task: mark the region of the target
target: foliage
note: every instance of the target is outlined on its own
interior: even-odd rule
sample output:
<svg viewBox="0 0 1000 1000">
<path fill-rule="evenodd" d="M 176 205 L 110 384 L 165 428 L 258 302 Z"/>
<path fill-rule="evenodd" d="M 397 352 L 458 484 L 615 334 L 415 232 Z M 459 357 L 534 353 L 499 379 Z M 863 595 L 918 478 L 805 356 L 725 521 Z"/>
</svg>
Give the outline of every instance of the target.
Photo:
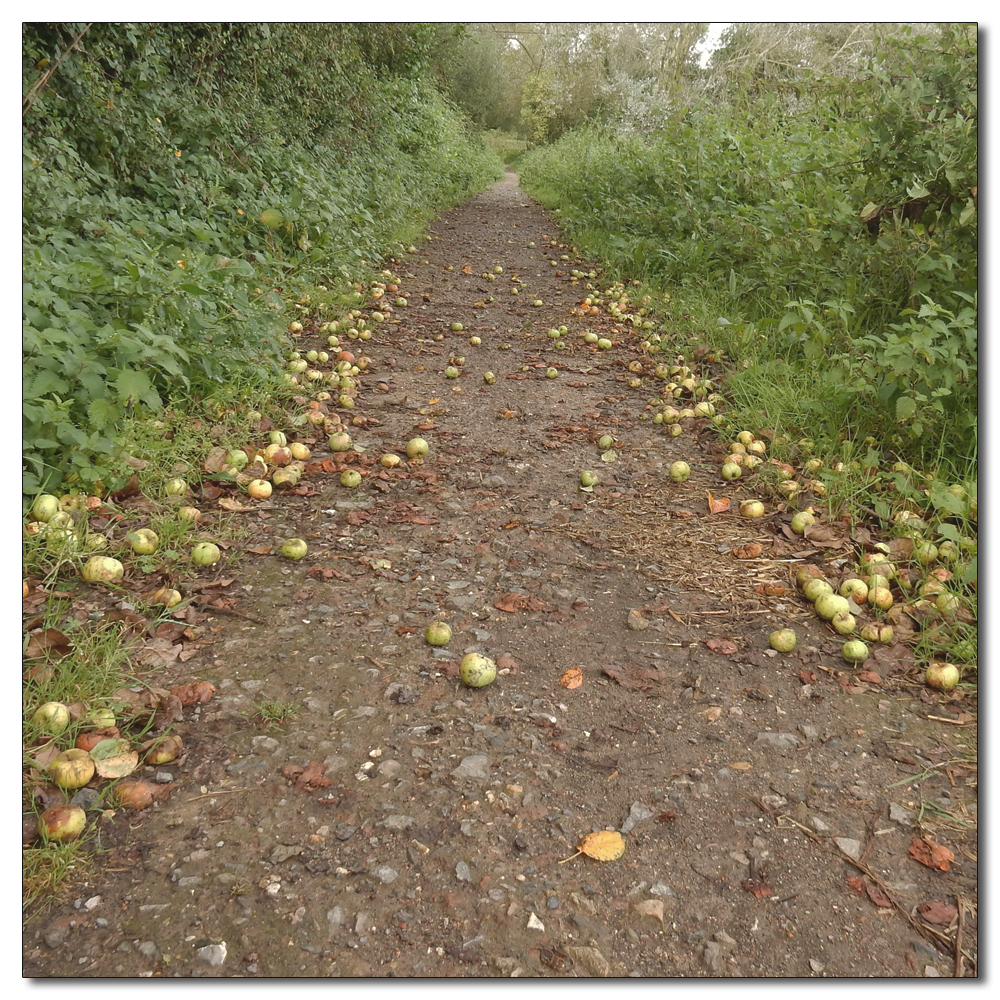
<svg viewBox="0 0 1000 1000">
<path fill-rule="evenodd" d="M 498 175 L 499 163 L 428 83 L 434 53 L 456 33 L 454 26 L 424 24 L 92 23 L 26 23 L 23 30 L 24 473 L 24 492 L 55 488 L 62 479 L 107 489 L 115 481 L 119 433 L 129 419 L 154 411 L 178 395 L 204 395 L 251 370 L 262 383 L 275 378 L 286 304 L 301 284 L 343 282 L 415 236 L 424 219 Z"/>
<path fill-rule="evenodd" d="M 798 89 L 795 102 L 782 101 L 776 87 L 751 88 L 733 102 L 677 109 L 641 134 L 630 127 L 590 123 L 523 155 L 518 168 L 526 187 L 561 214 L 580 245 L 610 260 L 618 276 L 652 280 L 686 302 L 709 301 L 728 318 L 712 337 L 733 357 L 776 377 L 798 396 L 800 421 L 840 422 L 832 432 L 848 439 L 873 435 L 920 461 L 941 450 L 971 457 L 976 449 L 977 374 L 976 49 L 974 32 L 966 26 L 946 25 L 916 36 L 904 26 L 857 49 L 872 54 L 868 65 L 840 53 L 857 32 L 850 26 L 803 49 L 804 34 L 789 30 L 780 36 L 817 64 L 786 74 Z M 842 75 L 822 75 L 818 53 L 833 53 L 825 61 Z M 767 377 L 754 390 L 767 393 Z"/>
</svg>

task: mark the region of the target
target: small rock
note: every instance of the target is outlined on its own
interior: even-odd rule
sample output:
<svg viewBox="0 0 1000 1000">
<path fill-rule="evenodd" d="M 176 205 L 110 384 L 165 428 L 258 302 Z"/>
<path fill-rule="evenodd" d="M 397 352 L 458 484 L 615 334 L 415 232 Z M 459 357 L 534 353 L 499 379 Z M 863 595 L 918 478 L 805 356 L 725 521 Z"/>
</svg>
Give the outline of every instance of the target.
<svg viewBox="0 0 1000 1000">
<path fill-rule="evenodd" d="M 304 848 L 299 845 L 285 845 L 279 844 L 273 850 L 270 856 L 269 860 L 274 863 L 280 863 L 291 857 L 299 855 L 303 853 Z"/>
<path fill-rule="evenodd" d="M 911 811 L 896 803 L 890 801 L 889 806 L 889 819 L 898 823 L 909 826 L 913 825 L 915 818 L 915 814 Z"/>
<path fill-rule="evenodd" d="M 376 878 L 383 884 L 388 884 L 394 881 L 398 876 L 398 872 L 392 868 L 386 865 L 378 865 L 370 870 L 370 874 Z"/>
<path fill-rule="evenodd" d="M 483 754 L 474 754 L 465 757 L 451 773 L 456 779 L 485 779 L 489 777 L 489 758 Z"/>
<path fill-rule="evenodd" d="M 797 747 L 800 741 L 794 734 L 790 733 L 766 732 L 759 732 L 755 740 L 755 744 L 764 744 L 778 748 L 793 749 Z"/>
<path fill-rule="evenodd" d="M 831 829 L 822 819 L 816 816 L 810 816 L 808 820 L 808 824 L 816 833 L 829 833 Z"/>
<path fill-rule="evenodd" d="M 528 929 L 543 931 L 545 930 L 544 924 L 537 916 L 534 912 L 531 911 L 527 924 Z"/>
<path fill-rule="evenodd" d="M 564 949 L 566 954 L 593 976 L 602 978 L 611 975 L 611 968 L 610 964 L 603 954 L 597 948 L 576 946 L 569 946 Z"/>
<path fill-rule="evenodd" d="M 328 922 L 335 926 L 341 926 L 346 924 L 348 919 L 348 915 L 342 907 L 338 905 L 327 911 L 326 917 Z"/>
<path fill-rule="evenodd" d="M 213 966 L 220 966 L 225 962 L 227 955 L 227 946 L 225 941 L 218 944 L 212 944 L 196 949 L 196 957 L 204 961 Z"/>
<path fill-rule="evenodd" d="M 471 882 L 472 876 L 471 869 L 467 862 L 463 861 L 459 861 L 456 865 L 455 870 L 456 878 L 462 881 Z"/>
<path fill-rule="evenodd" d="M 810 967 L 813 972 L 818 973 L 822 972 L 826 966 L 821 962 L 815 959 L 810 959 L 809 962 Z"/>
<path fill-rule="evenodd" d="M 647 629 L 651 623 L 638 611 L 633 609 L 628 612 L 627 621 L 628 628 L 635 631 L 641 631 Z"/>
<path fill-rule="evenodd" d="M 146 958 L 156 960 L 159 955 L 159 950 L 153 941 L 142 941 L 137 946 L 137 950 Z"/>
<path fill-rule="evenodd" d="M 643 820 L 650 819 L 655 815 L 652 809 L 644 803 L 635 802 L 630 805 L 630 812 L 620 830 L 621 834 L 626 834 L 632 830 L 636 824 Z"/>
<path fill-rule="evenodd" d="M 862 846 L 860 841 L 854 838 L 838 837 L 833 840 L 842 851 L 854 860 L 860 860 Z"/>
<path fill-rule="evenodd" d="M 406 815 L 396 814 L 388 817 L 380 824 L 386 828 L 392 830 L 404 830 L 408 829 L 414 825 L 415 821 L 413 817 Z M 381 766 L 378 773 L 382 773 Z"/>
</svg>

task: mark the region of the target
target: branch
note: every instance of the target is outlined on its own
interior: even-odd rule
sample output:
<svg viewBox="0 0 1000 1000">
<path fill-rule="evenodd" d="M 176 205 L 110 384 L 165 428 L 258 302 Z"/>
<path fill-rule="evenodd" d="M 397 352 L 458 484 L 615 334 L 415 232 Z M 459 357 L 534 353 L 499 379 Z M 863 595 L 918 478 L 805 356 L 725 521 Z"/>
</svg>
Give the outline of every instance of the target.
<svg viewBox="0 0 1000 1000">
<path fill-rule="evenodd" d="M 90 21 L 76 36 L 54 65 L 48 67 L 23 97 L 22 104 L 22 117 L 27 114 L 41 92 L 69 53 L 75 50 L 82 37 L 94 23 Z"/>
</svg>

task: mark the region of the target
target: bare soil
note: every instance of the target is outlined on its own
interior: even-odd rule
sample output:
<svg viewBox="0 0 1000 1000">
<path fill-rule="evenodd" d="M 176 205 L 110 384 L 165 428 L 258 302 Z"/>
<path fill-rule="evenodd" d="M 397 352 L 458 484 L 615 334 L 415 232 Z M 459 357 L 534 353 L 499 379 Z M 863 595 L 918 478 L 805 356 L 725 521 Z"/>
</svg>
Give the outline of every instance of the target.
<svg viewBox="0 0 1000 1000">
<path fill-rule="evenodd" d="M 216 684 L 216 696 L 178 722 L 187 753 L 169 772 L 173 794 L 150 810 L 105 816 L 86 882 L 28 917 L 22 941 L 25 977 L 581 977 L 915 977 L 977 974 L 976 724 L 970 708 L 924 688 L 908 657 L 887 655 L 862 679 L 839 658 L 841 642 L 794 590 L 794 568 L 811 560 L 835 577 L 849 553 L 788 539 L 789 510 L 765 493 L 769 516 L 750 522 L 737 514 L 738 500 L 759 494 L 752 477 L 728 485 L 719 478 L 719 435 L 709 421 L 689 421 L 678 438 L 649 422 L 653 363 L 628 327 L 571 312 L 587 291 L 569 272 L 596 268 L 561 245 L 557 223 L 508 177 L 438 220 L 416 253 L 393 265 L 408 301 L 365 347 L 372 360 L 355 411 L 367 425 L 352 428 L 366 478 L 352 491 L 318 461 L 335 458 L 317 435 L 308 496 L 283 494 L 242 514 L 252 537 L 217 570 L 234 609 L 210 617 L 199 653 L 146 679 L 161 687 L 200 678 Z M 621 831 L 626 851 L 615 861 L 573 855 L 583 835 L 602 829 Z M 470 650 L 494 658 L 498 679 L 480 690 L 462 685 L 456 664 Z M 431 445 L 427 458 L 381 474 L 374 460 L 419 434 Z M 296 717 L 270 727 L 254 713 L 261 699 L 299 706 Z M 793 626 L 799 643 L 789 655 L 769 650 L 770 631 Z M 298 564 L 277 555 L 283 538 L 306 538 L 310 553 Z M 447 620 L 455 634 L 446 648 L 428 646 L 424 626 Z M 954 855 L 946 870 L 924 863 L 932 843 Z M 672 483 L 666 469 L 680 458 L 693 468 L 687 483 Z M 705 491 L 731 499 L 729 512 L 710 514 Z M 616 461 L 602 461 L 596 438 L 613 434 Z M 583 343 L 589 328 L 615 341 L 610 351 Z M 465 356 L 459 379 L 442 375 L 453 355 Z M 592 493 L 579 490 L 582 469 L 599 474 Z M 326 336 L 308 328 L 302 344 L 323 349 Z M 583 676 L 575 689 L 559 683 L 571 667 Z M 642 362 L 641 387 L 628 387 L 634 361 Z M 563 351 L 546 333 L 566 324 Z"/>
</svg>

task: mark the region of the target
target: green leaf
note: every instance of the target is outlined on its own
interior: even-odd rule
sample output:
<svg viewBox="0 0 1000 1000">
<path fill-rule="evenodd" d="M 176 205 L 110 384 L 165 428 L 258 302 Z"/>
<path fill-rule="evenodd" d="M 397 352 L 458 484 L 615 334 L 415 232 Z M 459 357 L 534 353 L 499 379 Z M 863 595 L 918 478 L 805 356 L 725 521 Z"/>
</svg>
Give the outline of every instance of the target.
<svg viewBox="0 0 1000 1000">
<path fill-rule="evenodd" d="M 146 373 L 130 368 L 125 368 L 120 371 L 115 380 L 119 403 L 126 406 L 133 406 L 138 402 L 142 402 L 154 409 L 159 409 L 162 404 L 160 398 L 153 388 L 150 378 Z"/>
<path fill-rule="evenodd" d="M 917 407 L 915 400 L 911 397 L 905 396 L 900 396 L 896 402 L 896 420 L 903 421 L 909 420 L 915 414 Z"/>
<path fill-rule="evenodd" d="M 88 417 L 94 428 L 100 430 L 117 423 L 122 418 L 122 408 L 109 399 L 97 398 L 90 401 L 87 409 Z"/>
</svg>

